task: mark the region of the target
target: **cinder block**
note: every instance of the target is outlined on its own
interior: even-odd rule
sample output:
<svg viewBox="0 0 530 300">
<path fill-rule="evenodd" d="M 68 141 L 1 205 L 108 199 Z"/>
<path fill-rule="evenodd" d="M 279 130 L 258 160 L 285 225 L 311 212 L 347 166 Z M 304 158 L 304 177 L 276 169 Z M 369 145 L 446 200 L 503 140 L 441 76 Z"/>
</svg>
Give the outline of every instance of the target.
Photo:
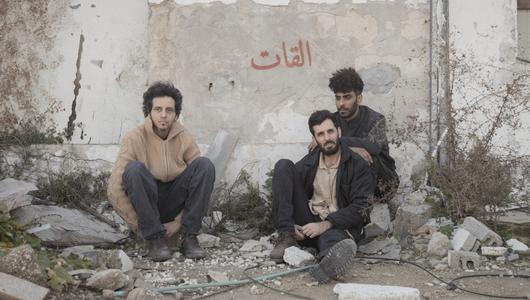
<svg viewBox="0 0 530 300">
<path fill-rule="evenodd" d="M 506 254 L 507 252 L 507 248 L 503 247 L 491 247 L 483 246 L 482 245 L 481 250 L 482 255 L 489 256 L 502 256 Z"/>
<path fill-rule="evenodd" d="M 485 225 L 473 217 L 466 217 L 463 222 L 462 227 L 468 231 L 472 234 L 481 242 L 483 246 L 502 246 L 503 244 L 502 238 L 498 234 L 494 232 Z"/>
<path fill-rule="evenodd" d="M 45 298 L 49 291 L 49 289 L 45 288 L 23 279 L 4 273 L 0 273 L 0 299 L 11 299 L 18 300 L 16 299 L 33 300 L 41 300 Z"/>
<path fill-rule="evenodd" d="M 480 264 L 480 257 L 477 253 L 468 251 L 457 251 L 453 250 L 448 252 L 448 264 L 451 268 L 456 269 L 478 269 Z"/>
<path fill-rule="evenodd" d="M 390 286 L 366 284 L 346 283 L 340 283 L 335 285 L 333 290 L 338 296 L 338 300 L 420 300 L 420 294 L 419 290 L 415 288 L 395 286 Z"/>
<path fill-rule="evenodd" d="M 477 238 L 468 231 L 467 230 L 462 228 L 458 228 L 454 234 L 451 243 L 454 250 L 459 251 L 463 250 L 464 251 L 472 251 L 477 241 Z"/>
</svg>

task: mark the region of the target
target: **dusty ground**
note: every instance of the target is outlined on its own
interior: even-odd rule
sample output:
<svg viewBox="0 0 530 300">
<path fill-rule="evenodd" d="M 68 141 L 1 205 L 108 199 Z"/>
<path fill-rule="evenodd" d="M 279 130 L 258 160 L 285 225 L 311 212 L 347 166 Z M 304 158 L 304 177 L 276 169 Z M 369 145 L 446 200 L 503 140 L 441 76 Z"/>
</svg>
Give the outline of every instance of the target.
<svg viewBox="0 0 530 300">
<path fill-rule="evenodd" d="M 153 263 L 131 253 L 136 268 L 142 273 L 146 286 L 151 288 L 173 286 L 183 283 L 204 283 L 209 281 L 207 274 L 211 270 L 225 273 L 232 280 L 245 279 L 244 270 L 256 265 L 260 267 L 246 270 L 248 275 L 255 276 L 264 275 L 286 271 L 291 268 L 282 264 L 276 265 L 264 257 L 244 257 L 238 250 L 241 242 L 221 243 L 221 247 L 208 249 L 209 257 L 203 260 L 193 261 L 180 258 L 175 258 L 163 263 Z M 493 299 L 489 297 L 475 295 L 461 291 L 449 291 L 445 285 L 421 269 L 412 265 L 393 262 L 368 263 L 359 258 L 348 273 L 343 276 L 342 282 L 361 283 L 410 287 L 418 288 L 423 299 Z M 277 292 L 251 283 L 237 287 L 220 287 L 204 289 L 180 290 L 182 299 L 297 299 L 294 296 Z M 266 281 L 265 284 L 279 290 L 311 299 L 337 299 L 337 295 L 333 293 L 333 288 L 338 281 L 316 286 L 307 271 L 300 272 Z M 502 278 L 495 276 L 466 279 L 457 282 L 459 286 L 476 292 L 502 296 L 523 297 L 530 293 L 530 279 L 523 279 L 506 276 Z M 420 258 L 411 258 L 442 279 L 448 281 L 461 275 L 486 274 L 521 274 L 530 276 L 530 264 L 527 256 L 511 263 L 506 263 L 482 258 L 480 270 L 471 272 L 457 272 L 449 269 L 437 270 L 427 266 L 429 260 Z M 100 292 L 78 289 L 62 295 L 54 295 L 49 299 L 103 299 Z M 174 295 L 164 299 L 175 299 Z"/>
</svg>

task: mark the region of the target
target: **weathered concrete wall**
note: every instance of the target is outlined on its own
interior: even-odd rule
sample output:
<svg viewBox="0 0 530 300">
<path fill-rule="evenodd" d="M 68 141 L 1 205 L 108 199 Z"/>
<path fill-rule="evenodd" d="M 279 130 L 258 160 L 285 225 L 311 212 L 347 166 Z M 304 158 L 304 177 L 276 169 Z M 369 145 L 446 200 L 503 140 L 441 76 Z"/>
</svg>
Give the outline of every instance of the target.
<svg viewBox="0 0 530 300">
<path fill-rule="evenodd" d="M 413 168 L 423 156 L 414 142 L 427 147 L 425 127 L 414 128 L 418 122 L 427 120 L 429 108 L 429 3 L 425 1 L 346 1 L 331 4 L 294 1 L 283 5 L 265 5 L 243 0 L 232 4 L 215 2 L 204 4 L 182 4 L 171 1 L 151 3 L 151 15 L 149 21 L 149 81 L 172 80 L 184 94 L 183 122 L 198 138 L 200 143 L 210 144 L 219 130 L 225 130 L 237 136 L 238 140 L 224 177 L 230 181 L 242 167 L 262 178 L 278 158 L 286 157 L 297 161 L 305 152 L 310 136 L 307 126 L 307 118 L 313 110 L 325 108 L 335 111 L 333 95 L 327 86 L 329 75 L 338 68 L 352 66 L 359 70 L 365 81 L 364 103 L 387 115 L 393 155 L 397 158 L 400 172 L 407 183 Z M 415 131 L 414 140 L 402 133 Z"/>
<path fill-rule="evenodd" d="M 477 0 L 449 1 L 451 61 L 453 80 L 453 99 L 456 110 L 460 109 L 469 110 L 465 115 L 466 121 L 462 123 L 462 127 L 469 135 L 469 141 L 473 141 L 472 135 L 484 136 L 500 111 L 504 109 L 507 113 L 501 115 L 505 124 L 499 129 L 493 139 L 496 152 L 506 155 L 510 149 L 516 151 L 510 153 L 528 157 L 530 153 L 530 116 L 529 107 L 530 93 L 529 89 L 530 71 L 530 64 L 516 60 L 517 52 L 517 10 L 516 1 Z M 520 81 L 511 92 L 507 92 L 507 87 L 523 74 L 527 76 Z M 507 95 L 512 98 L 503 107 L 503 98 Z M 480 7 L 481 14 L 470 13 Z M 519 121 L 516 127 L 511 126 L 515 121 Z M 525 84 L 527 88 L 517 89 Z M 513 112 L 510 105 L 514 106 Z"/>
<path fill-rule="evenodd" d="M 118 143 L 124 131 L 143 119 L 137 114 L 139 107 L 138 98 L 146 87 L 147 81 L 147 29 L 148 7 L 146 1 L 113 1 L 97 0 L 88 2 L 78 1 L 12 1 L 2 0 L 0 4 L 0 52 L 2 56 L 0 63 L 1 125 L 11 126 L 32 120 L 39 127 L 56 127 L 59 132 L 70 127 L 72 143 L 107 144 Z"/>
</svg>

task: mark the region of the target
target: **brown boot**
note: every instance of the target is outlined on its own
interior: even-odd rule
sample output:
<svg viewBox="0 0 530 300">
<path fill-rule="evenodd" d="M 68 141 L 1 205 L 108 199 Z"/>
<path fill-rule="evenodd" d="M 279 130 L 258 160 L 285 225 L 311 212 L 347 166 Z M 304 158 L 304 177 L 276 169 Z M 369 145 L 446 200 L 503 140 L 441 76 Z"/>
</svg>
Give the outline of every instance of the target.
<svg viewBox="0 0 530 300">
<path fill-rule="evenodd" d="M 283 261 L 283 257 L 285 250 L 286 249 L 292 246 L 298 246 L 298 244 L 295 239 L 294 234 L 293 232 L 280 232 L 279 237 L 274 248 L 271 252 L 270 255 L 270 259 L 275 262 L 278 263 L 282 263 Z"/>
<path fill-rule="evenodd" d="M 192 234 L 188 235 L 184 235 L 182 243 L 181 250 L 182 254 L 187 258 L 192 259 L 197 259 L 204 258 L 206 255 L 206 251 L 201 248 L 200 246 L 196 235 L 190 235 Z"/>
<path fill-rule="evenodd" d="M 172 253 L 168 247 L 167 243 L 164 237 L 157 237 L 159 238 L 149 239 L 151 240 L 146 240 L 146 243 L 148 251 L 147 257 L 152 260 L 157 262 L 161 261 L 165 261 L 171 258 L 172 257 Z"/>
</svg>

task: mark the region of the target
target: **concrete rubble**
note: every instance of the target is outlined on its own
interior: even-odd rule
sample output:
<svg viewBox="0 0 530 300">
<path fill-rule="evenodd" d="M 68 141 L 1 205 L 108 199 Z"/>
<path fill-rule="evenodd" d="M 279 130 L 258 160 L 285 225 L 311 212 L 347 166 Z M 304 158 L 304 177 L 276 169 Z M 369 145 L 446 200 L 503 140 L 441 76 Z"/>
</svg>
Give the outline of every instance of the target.
<svg viewBox="0 0 530 300">
<path fill-rule="evenodd" d="M 289 247 L 285 250 L 283 258 L 285 262 L 291 266 L 295 267 L 299 267 L 312 264 L 315 263 L 315 258 L 312 254 L 297 247 Z"/>
<path fill-rule="evenodd" d="M 39 264 L 37 254 L 31 246 L 26 244 L 12 249 L 7 255 L 0 257 L 0 272 L 6 273 L 21 278 L 23 278 L 37 284 L 45 285 L 47 280 L 46 274 Z"/>
<path fill-rule="evenodd" d="M 0 299 L 14 299 L 16 300 L 20 299 L 29 300 L 43 300 L 49 294 L 49 289 L 35 284 L 29 281 L 4 273 L 0 272 Z"/>
<path fill-rule="evenodd" d="M 111 290 L 116 290 L 125 286 L 129 282 L 129 277 L 120 270 L 116 269 L 110 269 L 102 271 L 96 273 L 89 278 L 88 279 L 86 285 L 93 288 L 100 290 L 108 289 Z"/>
<path fill-rule="evenodd" d="M 374 205 L 370 214 L 370 223 L 365 226 L 365 234 L 367 238 L 372 237 L 383 235 L 393 232 L 393 226 L 391 221 L 390 212 L 387 204 L 378 203 Z"/>
<path fill-rule="evenodd" d="M 391 286 L 368 284 L 346 283 L 339 283 L 333 288 L 333 292 L 338 295 L 338 300 L 421 300 L 419 289 L 399 286 Z"/>
<path fill-rule="evenodd" d="M 439 232 L 435 232 L 432 236 L 428 244 L 427 249 L 427 254 L 435 256 L 442 257 L 446 256 L 451 246 L 449 240 L 447 236 Z"/>
</svg>

